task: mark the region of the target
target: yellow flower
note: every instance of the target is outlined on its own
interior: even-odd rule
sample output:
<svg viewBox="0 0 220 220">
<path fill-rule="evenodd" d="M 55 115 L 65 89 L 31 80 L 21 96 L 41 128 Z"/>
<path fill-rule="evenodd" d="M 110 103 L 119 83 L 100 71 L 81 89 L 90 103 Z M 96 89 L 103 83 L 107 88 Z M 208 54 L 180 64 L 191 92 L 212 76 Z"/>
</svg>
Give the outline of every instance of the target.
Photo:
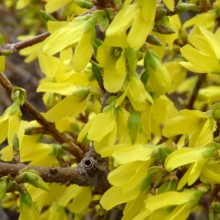
<svg viewBox="0 0 220 220">
<path fill-rule="evenodd" d="M 121 35 L 106 37 L 103 43 L 98 49 L 97 56 L 97 60 L 98 60 L 101 67 L 103 67 L 103 76 L 104 86 L 107 91 L 112 92 L 116 92 L 120 90 L 124 82 L 127 75 L 126 64 L 125 50 L 124 50 L 127 45 L 125 37 L 127 36 L 125 34 L 121 34 Z"/>
<path fill-rule="evenodd" d="M 127 37 L 127 41 L 130 47 L 134 49 L 139 49 L 145 42 L 148 35 L 153 28 L 154 24 L 154 19 L 156 11 L 156 0 L 149 0 L 141 1 L 143 0 L 138 0 L 138 1 L 132 4 L 125 4 L 124 8 L 117 14 L 112 22 L 108 28 L 106 34 L 107 37 L 121 35 L 119 34 L 126 33 L 126 32 L 130 26 L 131 27 Z"/>
<path fill-rule="evenodd" d="M 169 10 L 172 11 L 174 10 L 175 1 L 173 0 L 163 0 L 164 3 Z"/>
<path fill-rule="evenodd" d="M 177 60 L 165 63 L 164 64 L 165 67 L 168 71 L 169 72 L 172 79 L 172 90 L 171 88 L 170 92 L 175 92 L 178 87 L 184 80 L 186 76 L 187 71 L 180 65 L 179 61 L 175 61 Z"/>
<path fill-rule="evenodd" d="M 29 194 L 27 193 L 23 194 L 21 194 L 20 197 L 20 213 L 19 220 L 25 220 L 29 219 L 34 220 L 39 220 L 40 218 L 39 213 L 36 208 L 35 208 L 31 198 Z"/>
<path fill-rule="evenodd" d="M 59 9 L 63 7 L 67 4 L 71 2 L 71 0 L 56 1 L 54 0 L 46 0 L 47 4 L 46 2 L 45 8 L 48 13 L 51 13 L 58 10 Z"/>
<path fill-rule="evenodd" d="M 147 101 L 152 104 L 153 102 L 153 100 L 149 93 L 146 90 L 143 84 L 137 74 L 133 74 L 130 78 L 128 82 L 127 93 L 127 95 L 131 103 L 135 110 L 142 110 L 146 108 Z"/>
<path fill-rule="evenodd" d="M 192 16 L 192 18 L 185 21 L 184 25 L 183 23 L 183 28 L 188 28 L 194 25 L 194 26 L 198 25 L 208 29 L 212 32 L 215 26 L 215 21 L 216 17 L 215 10 L 211 10 L 209 11 L 204 13 L 200 13 L 195 16 Z"/>
<path fill-rule="evenodd" d="M 182 110 L 179 115 L 167 121 L 164 126 L 163 131 L 163 135 L 167 137 L 175 136 L 176 135 L 180 134 L 184 134 L 189 136 L 189 145 L 190 147 L 199 146 L 205 146 L 211 142 L 213 138 L 213 132 L 215 129 L 215 123 L 213 119 L 209 118 L 207 114 L 196 110 Z"/>
<path fill-rule="evenodd" d="M 99 114 L 98 114 L 87 123 L 80 133 L 78 137 L 78 140 L 81 141 L 87 134 L 87 137 L 89 140 L 99 142 L 107 136 L 112 130 L 116 129 L 116 119 L 114 113 L 114 109 L 111 109 L 111 108 Z"/>
<path fill-rule="evenodd" d="M 23 139 L 22 139 L 19 147 L 20 151 L 20 158 L 21 162 L 30 162 L 30 164 L 35 165 L 41 165 L 42 163 L 46 166 L 54 166 L 52 165 L 58 164 L 58 162 L 53 152 L 53 149 L 52 145 L 47 144 L 38 142 L 39 136 L 37 135 L 29 135 L 27 136 L 23 136 Z"/>
<path fill-rule="evenodd" d="M 200 176 L 200 180 L 205 183 L 214 184 L 220 184 L 220 174 L 219 170 L 220 166 L 219 161 L 209 161 L 205 167 L 203 169 Z"/>
<path fill-rule="evenodd" d="M 88 63 L 91 58 L 93 51 L 93 45 L 92 45 L 95 34 L 95 26 L 96 22 L 95 19 L 92 18 L 88 20 L 86 25 L 84 27 L 83 34 L 78 43 L 75 49 L 74 53 L 73 60 L 72 59 L 74 69 L 78 72 L 79 72 L 85 69 Z"/>
<path fill-rule="evenodd" d="M 9 107 L 7 109 L 0 118 L 0 131 L 1 129 L 0 138 L 0 143 L 1 143 L 7 138 L 9 146 L 12 146 L 13 144 L 13 139 L 14 137 L 17 133 L 19 129 L 19 127 L 21 116 L 20 108 L 18 104 L 16 103 L 14 103 Z"/>
<path fill-rule="evenodd" d="M 196 147 L 198 148 L 191 148 L 187 147 L 189 148 L 184 148 L 178 149 L 171 153 L 166 159 L 165 164 L 165 168 L 169 171 L 171 171 L 175 169 L 184 165 L 191 164 L 187 171 L 181 179 L 178 184 L 178 189 L 180 189 L 187 183 L 189 184 L 187 185 L 192 185 L 198 178 L 204 166 L 207 162 L 211 156 L 214 150 L 214 148 L 210 147 L 202 148 Z"/>
<path fill-rule="evenodd" d="M 66 117 L 72 117 L 76 116 L 84 110 L 87 104 L 87 100 L 86 98 L 88 93 L 86 91 L 78 94 L 76 94 L 70 95 L 66 97 L 53 107 L 45 113 L 43 113 L 44 117 L 49 121 L 54 122 L 58 122 Z"/>
<path fill-rule="evenodd" d="M 48 54 L 53 55 L 65 49 L 76 45 L 75 53 L 76 53 L 73 57 L 73 66 L 76 71 L 80 71 L 84 69 L 87 65 L 92 55 L 93 51 L 92 40 L 93 42 L 96 21 L 96 17 L 86 16 L 81 17 L 77 18 L 70 22 L 49 22 L 50 27 L 49 29 L 52 33 L 44 42 L 42 48 L 43 52 Z"/>
<path fill-rule="evenodd" d="M 41 81 L 37 91 L 40 92 L 57 93 L 63 95 L 69 95 L 77 93 L 82 93 L 82 94 L 87 91 L 88 91 L 87 87 L 89 84 L 89 80 L 90 74 L 85 72 L 77 73 L 74 71 L 72 62 L 72 49 L 69 48 L 61 52 L 59 58 L 43 53 L 42 52 L 38 55 L 40 67 L 46 76 L 47 77 L 42 80 Z M 50 65 L 47 64 L 50 63 Z"/>
<path fill-rule="evenodd" d="M 117 163 L 122 164 L 118 168 L 114 169 L 109 175 L 108 178 L 109 182 L 113 185 L 102 197 L 100 202 L 103 207 L 108 210 L 117 205 L 122 203 L 131 201 L 135 199 L 141 192 L 141 187 L 144 180 L 147 174 L 147 171 L 150 165 L 153 161 L 152 155 L 154 148 L 150 146 L 146 146 L 139 144 L 133 145 L 116 145 L 107 148 L 102 151 L 103 155 L 112 155 L 115 159 Z"/>
<path fill-rule="evenodd" d="M 162 95 L 155 99 L 153 104 L 145 109 L 141 115 L 141 118 L 144 130 L 144 134 L 150 137 L 148 138 L 151 139 L 151 134 L 158 136 L 161 136 L 162 132 L 162 127 L 160 127 L 172 118 L 177 116 L 178 112 L 173 103 L 173 102 L 164 95 Z"/>
<path fill-rule="evenodd" d="M 166 68 L 157 56 L 153 52 L 149 51 L 145 54 L 144 65 L 147 71 L 147 74 L 149 74 L 149 77 L 147 81 L 147 85 L 149 86 L 152 91 L 160 95 L 161 94 L 163 94 L 170 90 L 172 85 L 171 77 L 167 69 Z"/>
<path fill-rule="evenodd" d="M 16 9 L 22 9 L 26 7 L 30 2 L 30 0 L 18 0 L 16 4 Z"/>
<path fill-rule="evenodd" d="M 145 202 L 145 209 L 140 212 L 134 219 L 135 220 L 140 220 L 149 219 L 147 218 L 152 219 L 149 217 L 158 211 L 159 211 L 163 209 L 167 209 L 168 207 L 172 207 L 174 206 L 175 208 L 168 212 L 164 213 L 165 214 L 164 219 L 179 219 L 183 220 L 187 218 L 191 211 L 193 207 L 199 200 L 202 194 L 200 191 L 194 190 L 186 190 L 182 192 L 177 192 L 173 191 L 167 192 L 157 195 L 148 197 Z"/>
<path fill-rule="evenodd" d="M 220 60 L 220 43 L 219 38 L 217 33 L 215 34 L 200 26 L 198 28 L 194 28 L 194 29 L 189 38 L 189 42 L 194 46 L 192 46 L 188 44 L 180 49 L 181 52 L 183 56 L 188 62 L 183 62 L 185 61 L 180 62 L 182 66 L 189 70 L 198 73 L 219 73 L 220 65 L 219 58 Z M 217 32 L 220 31 L 219 29 Z"/>
<path fill-rule="evenodd" d="M 66 208 L 59 205 L 55 203 L 57 202 L 55 202 L 48 208 L 50 209 L 48 209 L 42 214 L 40 219 L 43 220 L 60 220 L 60 219 L 64 220 L 68 220 L 68 218 L 67 214 L 65 210 L 65 209 Z"/>
<path fill-rule="evenodd" d="M 0 56 L 0 72 L 4 72 L 5 68 L 5 56 Z"/>
<path fill-rule="evenodd" d="M 218 86 L 212 85 L 214 86 L 208 86 L 204 88 L 201 88 L 199 91 L 198 98 L 198 102 L 202 102 L 211 103 L 220 101 L 220 96 L 219 98 L 220 91 L 220 87 Z"/>
</svg>

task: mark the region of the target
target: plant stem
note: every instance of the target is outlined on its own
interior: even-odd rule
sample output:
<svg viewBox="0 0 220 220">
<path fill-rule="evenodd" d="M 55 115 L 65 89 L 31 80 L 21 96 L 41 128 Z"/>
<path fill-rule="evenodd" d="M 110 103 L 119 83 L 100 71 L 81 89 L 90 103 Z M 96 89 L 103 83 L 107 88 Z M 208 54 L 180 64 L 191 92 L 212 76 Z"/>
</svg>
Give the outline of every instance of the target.
<svg viewBox="0 0 220 220">
<path fill-rule="evenodd" d="M 17 52 L 17 51 L 25 48 L 36 44 L 41 42 L 49 36 L 50 34 L 49 32 L 45 32 L 45 33 L 40 34 L 32 38 L 22 41 L 21 41 L 14 43 L 10 43 L 12 44 L 7 43 L 2 45 L 0 45 L 0 55 L 9 55 L 14 53 Z"/>
<path fill-rule="evenodd" d="M 68 151 L 72 153 L 76 158 L 77 161 L 79 162 L 83 157 L 83 151 L 72 141 L 68 139 L 65 135 L 61 133 L 56 129 L 55 124 L 50 122 L 46 120 L 34 106 L 27 100 L 26 99 L 24 103 L 22 106 L 23 109 L 30 115 L 40 124 L 44 127 L 47 132 L 51 135 L 60 143 L 67 143 L 68 145 Z M 5 73 L 0 73 L 0 84 L 11 94 L 14 88 L 14 87 L 9 80 L 4 74 Z"/>
<path fill-rule="evenodd" d="M 68 168 L 58 167 L 53 167 L 35 166 L 27 165 L 20 163 L 16 163 L 16 164 L 0 162 L 0 175 L 1 177 L 9 175 L 12 177 L 16 177 L 22 170 L 34 170 L 38 172 L 42 179 L 46 182 L 52 183 L 71 184 L 77 184 L 82 186 L 86 186 L 90 185 L 87 180 L 86 177 L 80 174 L 77 167 L 73 168 L 69 167 Z"/>
<path fill-rule="evenodd" d="M 198 76 L 198 79 L 192 93 L 188 102 L 186 105 L 186 108 L 189 109 L 193 109 L 194 103 L 196 99 L 199 92 L 199 88 L 200 89 L 202 85 L 205 80 L 206 76 L 205 74 L 202 74 Z"/>
</svg>

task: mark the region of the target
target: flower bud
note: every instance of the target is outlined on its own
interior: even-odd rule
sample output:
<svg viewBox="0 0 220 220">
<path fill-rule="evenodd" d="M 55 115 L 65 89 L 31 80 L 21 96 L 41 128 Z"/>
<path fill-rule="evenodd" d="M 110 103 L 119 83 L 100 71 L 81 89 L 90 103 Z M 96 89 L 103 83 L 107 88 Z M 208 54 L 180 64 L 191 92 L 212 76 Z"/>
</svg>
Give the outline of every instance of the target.
<svg viewBox="0 0 220 220">
<path fill-rule="evenodd" d="M 144 66 L 147 71 L 148 71 L 149 77 L 147 83 L 153 91 L 154 92 L 160 95 L 165 93 L 171 89 L 171 77 L 167 69 L 166 68 L 159 59 L 153 52 L 149 51 L 145 56 L 144 61 Z"/>
<path fill-rule="evenodd" d="M 9 180 L 7 176 L 3 177 L 0 179 L 0 201 L 4 198 L 8 188 L 9 184 Z"/>
<path fill-rule="evenodd" d="M 188 3 L 179 1 L 179 2 L 176 7 L 176 10 L 181 13 L 183 12 L 190 11 L 196 11 L 198 10 L 198 6 L 194 3 Z"/>
<path fill-rule="evenodd" d="M 27 171 L 23 172 L 16 177 L 16 180 L 19 182 L 25 182 L 29 183 L 34 186 L 38 188 L 40 188 L 44 190 L 49 191 L 49 187 L 42 179 L 37 173 L 36 171 Z"/>
</svg>

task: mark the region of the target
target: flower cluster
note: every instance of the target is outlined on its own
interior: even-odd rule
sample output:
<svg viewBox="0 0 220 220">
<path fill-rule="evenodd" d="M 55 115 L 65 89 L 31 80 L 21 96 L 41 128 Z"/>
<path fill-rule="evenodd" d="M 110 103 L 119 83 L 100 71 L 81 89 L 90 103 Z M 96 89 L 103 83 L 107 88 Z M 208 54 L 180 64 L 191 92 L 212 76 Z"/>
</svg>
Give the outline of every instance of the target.
<svg viewBox="0 0 220 220">
<path fill-rule="evenodd" d="M 97 213 L 108 213 L 114 207 L 123 213 L 123 220 L 160 219 L 187 219 L 193 211 L 198 216 L 202 215 L 200 203 L 204 195 L 209 194 L 213 197 L 210 201 L 210 220 L 219 215 L 220 211 L 213 208 L 220 205 L 213 194 L 219 188 L 215 186 L 220 183 L 219 142 L 220 96 L 219 78 L 220 70 L 220 32 L 219 23 L 220 1 L 184 1 L 165 0 L 161 1 L 151 0 L 92 1 L 88 0 L 62 1 L 47 0 L 45 6 L 46 14 L 56 12 L 61 15 L 66 11 L 72 15 L 63 20 L 48 19 L 47 26 L 50 36 L 42 42 L 21 50 L 21 54 L 27 56 L 27 62 L 37 59 L 44 76 L 39 84 L 37 92 L 43 92 L 43 100 L 47 109 L 41 115 L 69 140 L 82 146 L 93 146 L 96 153 L 108 160 L 109 172 L 107 179 L 111 186 L 101 195 L 91 186 L 84 187 L 75 184 L 68 186 L 60 185 L 55 183 L 45 184 L 38 174 L 24 171 L 17 177 L 17 181 L 26 182 L 19 195 L 20 219 L 82 219 L 91 208 Z M 6 161 L 14 161 L 17 152 L 20 161 L 38 166 L 43 165 L 50 167 L 63 165 L 75 167 L 79 162 L 64 143 L 59 144 L 47 133 L 27 133 L 28 129 L 37 130 L 40 124 L 35 121 L 28 122 L 21 119 L 20 108 L 23 104 L 21 98 L 14 98 L 14 102 L 0 118 L 0 142 L 3 143 L 7 138 L 7 146 L 1 150 L 1 160 Z M 179 14 L 191 10 L 197 14 L 185 21 L 181 21 Z M 16 8 L 26 7 L 31 2 L 19 0 Z M 14 196 L 5 190 L 3 204 Z M 4 70 L 4 56 L 0 56 L 0 71 Z M 6 179 L 1 179 L 0 187 L 6 185 Z M 86 147 L 80 150 L 85 152 Z"/>
</svg>

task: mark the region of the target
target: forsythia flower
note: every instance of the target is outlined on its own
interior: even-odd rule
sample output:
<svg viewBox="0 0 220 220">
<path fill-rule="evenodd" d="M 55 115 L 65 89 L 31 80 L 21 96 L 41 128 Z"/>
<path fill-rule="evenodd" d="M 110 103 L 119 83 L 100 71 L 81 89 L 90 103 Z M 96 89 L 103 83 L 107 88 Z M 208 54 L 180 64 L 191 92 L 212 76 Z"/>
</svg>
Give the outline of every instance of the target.
<svg viewBox="0 0 220 220">
<path fill-rule="evenodd" d="M 109 174 L 108 179 L 113 186 L 108 190 L 105 193 L 102 197 L 100 202 L 103 207 L 108 210 L 117 205 L 126 202 L 133 200 L 138 196 L 141 191 L 141 187 L 142 183 L 146 176 L 148 168 L 153 161 L 151 157 L 153 150 L 153 148 L 149 146 L 145 146 L 138 144 L 128 146 L 124 145 L 116 145 L 112 147 L 107 148 L 102 152 L 104 156 L 111 154 L 119 164 L 123 164 L 115 169 Z"/>
<path fill-rule="evenodd" d="M 145 56 L 144 63 L 144 65 L 147 71 L 147 74 L 149 74 L 149 79 L 148 77 L 147 83 L 152 91 L 159 94 L 163 94 L 170 90 L 172 85 L 171 77 L 168 71 L 165 66 L 164 66 L 160 60 L 153 52 L 149 51 Z"/>
<path fill-rule="evenodd" d="M 209 161 L 205 167 L 203 168 L 200 176 L 200 180 L 205 183 L 214 184 L 219 184 L 220 182 L 220 173 L 219 171 L 220 165 L 218 161 Z"/>
<path fill-rule="evenodd" d="M 208 86 L 199 90 L 198 99 L 199 102 L 204 101 L 202 102 L 211 103 L 220 101 L 220 96 L 219 98 L 220 91 L 220 87 L 218 86 L 214 86 L 215 85 L 211 86 Z"/>
<path fill-rule="evenodd" d="M 16 8 L 18 9 L 22 9 L 26 7 L 30 2 L 30 0 L 18 0 L 16 4 Z"/>
<path fill-rule="evenodd" d="M 40 218 L 39 213 L 36 208 L 35 208 L 31 198 L 29 194 L 30 193 L 25 193 L 20 195 L 20 213 L 19 220 L 25 220 L 29 219 L 34 220 L 39 220 Z"/>
<path fill-rule="evenodd" d="M 147 105 L 147 102 L 152 103 L 153 103 L 153 100 L 149 93 L 146 90 L 142 82 L 137 74 L 135 73 L 130 76 L 126 83 L 127 85 L 127 86 L 124 93 L 120 96 L 116 102 L 116 107 L 118 107 L 122 102 L 125 99 L 126 95 L 129 99 L 134 109 L 139 111 L 145 109 Z"/>
<path fill-rule="evenodd" d="M 49 209 L 42 214 L 40 219 L 43 220 L 60 220 L 60 219 L 64 220 L 68 220 L 67 213 L 66 215 L 65 207 L 60 206 L 58 205 L 54 202 L 49 208 Z"/>
<path fill-rule="evenodd" d="M 175 1 L 173 0 L 163 0 L 164 3 L 169 10 L 173 11 L 174 9 Z"/>
<path fill-rule="evenodd" d="M 192 18 L 187 20 L 186 21 L 183 25 L 183 28 L 188 28 L 194 25 L 194 26 L 199 25 L 197 26 L 201 26 L 210 30 L 210 31 L 214 31 L 213 30 L 215 26 L 216 13 L 215 10 L 210 10 L 210 11 L 203 13 L 195 15 L 197 16 L 192 16 Z"/>
<path fill-rule="evenodd" d="M 95 142 L 95 148 L 98 153 L 101 149 L 113 144 L 114 144 L 115 139 L 117 131 L 117 125 L 114 107 L 110 107 L 103 112 L 96 115 L 96 116 L 89 120 L 89 121 L 81 131 L 79 134 L 78 139 L 80 141 L 82 141 L 85 136 L 86 136 L 86 134 L 88 139 Z"/>
<path fill-rule="evenodd" d="M 46 2 L 45 8 L 48 13 L 52 13 L 52 12 L 56 11 L 61 8 L 67 4 L 71 2 L 71 0 L 64 0 L 60 1 L 50 0 L 46 0 L 47 4 Z"/>
<path fill-rule="evenodd" d="M 215 123 L 213 119 L 209 118 L 208 119 L 208 114 L 198 111 L 194 110 L 182 110 L 179 115 L 167 121 L 164 126 L 163 131 L 164 136 L 169 137 L 181 134 L 188 135 L 189 137 L 189 145 L 190 147 L 201 146 L 205 146 L 210 143 L 213 139 L 213 132 L 215 129 Z"/>
<path fill-rule="evenodd" d="M 45 41 L 42 48 L 44 53 L 51 55 L 53 55 L 69 47 L 76 45 L 75 53 L 73 57 L 73 66 L 76 71 L 82 71 L 87 65 L 92 55 L 93 51 L 92 40 L 93 42 L 96 21 L 96 17 L 88 17 L 87 20 L 84 16 L 81 18 L 77 18 L 70 22 L 66 22 L 62 23 L 60 22 L 49 22 L 49 26 L 51 26 L 51 35 Z M 70 40 L 66 41 L 67 37 Z"/>
<path fill-rule="evenodd" d="M 192 185 L 198 178 L 208 160 L 209 160 L 211 156 L 214 151 L 214 147 L 199 147 L 191 148 L 187 147 L 189 148 L 183 148 L 176 150 L 169 155 L 166 159 L 165 163 L 165 167 L 167 171 L 171 171 L 178 167 L 180 167 L 184 165 L 191 164 L 186 172 L 179 182 L 178 185 L 177 189 L 181 189 L 187 182 L 189 184 L 187 185 Z"/>
<path fill-rule="evenodd" d="M 116 36 L 119 34 L 125 33 L 128 29 L 130 27 L 131 27 L 128 34 L 127 39 L 127 44 L 134 49 L 139 49 L 145 42 L 148 35 L 151 31 L 153 29 L 154 23 L 154 19 L 156 11 L 156 0 L 146 0 L 144 1 L 140 0 L 136 0 L 138 1 L 132 4 L 126 4 L 122 10 L 120 10 L 108 28 L 106 34 L 107 37 L 112 36 Z"/>
<path fill-rule="evenodd" d="M 134 219 L 133 217 L 134 220 L 157 219 L 163 216 L 163 219 L 167 219 L 165 220 L 171 219 L 186 220 L 189 215 L 191 211 L 194 206 L 199 200 L 202 194 L 200 191 L 196 190 L 186 190 L 182 192 L 179 192 L 173 191 L 167 192 L 153 196 L 149 196 L 145 201 L 145 209 L 143 209 Z M 174 209 L 168 211 L 168 207 L 174 207 Z"/>
<path fill-rule="evenodd" d="M 204 28 L 200 26 L 195 28 L 194 28 L 192 32 L 189 37 L 189 41 L 191 45 L 188 44 L 182 47 L 180 50 L 183 56 L 188 62 L 180 62 L 185 68 L 193 72 L 200 73 L 219 73 L 220 67 L 220 61 L 219 63 L 220 55 L 220 40 L 218 33 L 220 30 L 219 28 L 215 34 Z"/>
<path fill-rule="evenodd" d="M 21 116 L 20 107 L 17 103 L 13 103 L 3 114 L 0 118 L 0 131 L 1 129 L 0 136 L 0 143 L 1 143 L 7 138 L 9 146 L 11 146 L 13 145 L 13 141 L 14 135 L 16 135 L 19 129 L 19 127 Z"/>
<path fill-rule="evenodd" d="M 101 67 L 103 67 L 103 76 L 104 86 L 107 91 L 112 92 L 116 92 L 120 90 L 124 82 L 127 75 L 126 67 L 125 48 L 127 44 L 125 40 L 126 35 L 123 33 L 120 35 L 110 37 L 106 37 L 103 43 L 98 49 L 97 56 L 97 60 L 98 60 Z"/>
<path fill-rule="evenodd" d="M 4 72 L 5 68 L 5 56 L 0 56 L 0 72 Z"/>
</svg>

